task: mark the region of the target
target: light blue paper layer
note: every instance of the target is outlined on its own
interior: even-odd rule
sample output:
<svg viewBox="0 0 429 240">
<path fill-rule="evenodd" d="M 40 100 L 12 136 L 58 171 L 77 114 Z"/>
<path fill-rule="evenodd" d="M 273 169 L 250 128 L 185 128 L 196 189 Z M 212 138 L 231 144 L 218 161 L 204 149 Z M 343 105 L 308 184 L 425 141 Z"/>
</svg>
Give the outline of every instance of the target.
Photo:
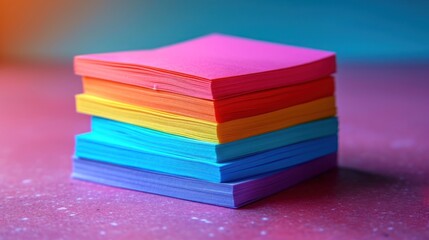
<svg viewBox="0 0 429 240">
<path fill-rule="evenodd" d="M 336 134 L 338 129 L 338 123 L 337 118 L 329 118 L 302 124 L 276 131 L 224 144 L 217 144 L 191 139 L 129 124 L 97 117 L 92 117 L 92 136 L 97 135 L 98 139 L 106 138 L 113 139 L 119 143 L 123 142 L 130 146 L 137 148 L 145 152 L 152 152 L 169 157 L 174 156 L 192 157 L 194 159 L 215 162 L 224 162 L 256 153 L 312 139 Z"/>
</svg>

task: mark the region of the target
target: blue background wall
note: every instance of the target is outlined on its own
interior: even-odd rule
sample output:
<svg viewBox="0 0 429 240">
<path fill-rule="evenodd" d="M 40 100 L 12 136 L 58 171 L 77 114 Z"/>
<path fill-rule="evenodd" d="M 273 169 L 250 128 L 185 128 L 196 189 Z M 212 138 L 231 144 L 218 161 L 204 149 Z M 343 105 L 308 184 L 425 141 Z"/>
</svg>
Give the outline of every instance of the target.
<svg viewBox="0 0 429 240">
<path fill-rule="evenodd" d="M 84 53 L 151 48 L 173 43 L 213 32 L 218 32 L 264 40 L 336 51 L 341 61 L 427 61 L 429 57 L 429 1 L 407 1 L 403 0 L 385 1 L 341 1 L 337 0 L 319 1 L 181 1 L 82 1 L 9 1 L 5 0 L 0 7 L 0 55 L 3 59 L 24 59 L 69 60 L 73 55 Z"/>
</svg>

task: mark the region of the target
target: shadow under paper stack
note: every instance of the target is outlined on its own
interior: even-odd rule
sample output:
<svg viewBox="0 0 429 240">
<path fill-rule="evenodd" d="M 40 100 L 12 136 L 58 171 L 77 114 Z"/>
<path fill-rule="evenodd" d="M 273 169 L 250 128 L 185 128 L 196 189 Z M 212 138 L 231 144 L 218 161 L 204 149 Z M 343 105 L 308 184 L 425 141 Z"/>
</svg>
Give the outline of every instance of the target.
<svg viewBox="0 0 429 240">
<path fill-rule="evenodd" d="M 99 183 L 233 208 L 239 207 L 272 194 L 335 167 L 336 161 L 338 123 L 336 116 L 333 75 L 336 66 L 334 53 L 252 40 L 222 35 L 214 34 L 193 40 L 153 50 L 84 55 L 75 57 L 75 72 L 83 77 L 84 93 L 76 96 L 78 112 L 92 115 L 92 132 L 76 136 L 73 177 Z"/>
</svg>

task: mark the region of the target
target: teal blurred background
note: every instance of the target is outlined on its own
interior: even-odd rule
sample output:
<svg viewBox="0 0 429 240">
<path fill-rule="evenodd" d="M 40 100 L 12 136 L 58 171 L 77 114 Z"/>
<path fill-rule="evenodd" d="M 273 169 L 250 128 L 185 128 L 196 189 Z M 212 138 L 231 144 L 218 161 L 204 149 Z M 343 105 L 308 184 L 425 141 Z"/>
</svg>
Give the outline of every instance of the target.
<svg viewBox="0 0 429 240">
<path fill-rule="evenodd" d="M 217 32 L 275 42 L 336 51 L 340 61 L 367 62 L 402 62 L 406 61 L 423 62 L 429 60 L 429 1 L 407 1 L 403 0 L 385 1 L 342 1 L 338 0 L 318 1 L 141 1 L 124 0 L 120 1 L 83 0 L 71 1 L 37 0 L 32 1 L 14 0 L 0 0 L 0 59 L 4 61 L 70 61 L 74 55 L 86 53 L 152 48 L 185 40 L 213 32 Z"/>
</svg>

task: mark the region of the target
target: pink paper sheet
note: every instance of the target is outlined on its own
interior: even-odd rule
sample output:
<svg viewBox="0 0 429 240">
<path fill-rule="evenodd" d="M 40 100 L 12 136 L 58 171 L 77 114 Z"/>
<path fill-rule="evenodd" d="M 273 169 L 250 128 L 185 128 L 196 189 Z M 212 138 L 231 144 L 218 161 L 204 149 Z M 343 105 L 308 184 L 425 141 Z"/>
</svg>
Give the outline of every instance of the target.
<svg viewBox="0 0 429 240">
<path fill-rule="evenodd" d="M 147 50 L 83 55 L 75 57 L 75 70 L 78 75 L 89 76 L 184 94 L 208 99 L 225 98 L 230 96 L 308 81 L 327 76 L 335 72 L 335 54 L 331 52 L 284 45 L 247 39 L 217 34 L 213 34 L 162 48 Z"/>
</svg>

